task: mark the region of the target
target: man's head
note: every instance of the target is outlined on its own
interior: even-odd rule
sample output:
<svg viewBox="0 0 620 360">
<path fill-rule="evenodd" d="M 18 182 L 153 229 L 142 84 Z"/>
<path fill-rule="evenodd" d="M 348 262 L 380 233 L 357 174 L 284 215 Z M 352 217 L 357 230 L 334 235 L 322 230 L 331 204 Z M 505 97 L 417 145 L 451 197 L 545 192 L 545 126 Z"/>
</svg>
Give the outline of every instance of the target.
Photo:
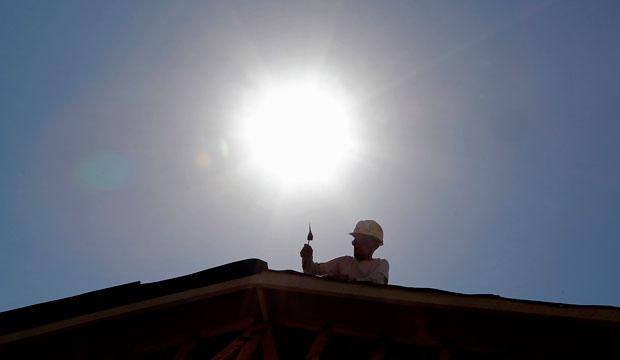
<svg viewBox="0 0 620 360">
<path fill-rule="evenodd" d="M 352 233 L 349 234 L 355 238 L 352 242 L 354 249 L 354 257 L 358 260 L 371 260 L 374 252 L 379 246 L 383 245 L 383 231 L 380 225 L 375 220 L 361 220 L 356 225 Z"/>
</svg>

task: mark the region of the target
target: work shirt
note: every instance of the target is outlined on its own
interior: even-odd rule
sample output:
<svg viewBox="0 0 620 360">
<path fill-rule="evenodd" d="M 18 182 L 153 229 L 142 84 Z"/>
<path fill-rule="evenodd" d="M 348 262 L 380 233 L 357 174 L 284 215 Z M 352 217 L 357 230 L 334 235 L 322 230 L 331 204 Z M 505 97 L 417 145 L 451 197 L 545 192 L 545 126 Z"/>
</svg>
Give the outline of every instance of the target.
<svg viewBox="0 0 620 360">
<path fill-rule="evenodd" d="M 387 260 L 383 259 L 376 259 L 359 261 L 350 256 L 343 256 L 324 263 L 312 263 L 304 268 L 304 272 L 316 275 L 347 275 L 350 280 L 359 281 L 370 281 L 379 284 L 388 284 L 389 264 Z"/>
</svg>

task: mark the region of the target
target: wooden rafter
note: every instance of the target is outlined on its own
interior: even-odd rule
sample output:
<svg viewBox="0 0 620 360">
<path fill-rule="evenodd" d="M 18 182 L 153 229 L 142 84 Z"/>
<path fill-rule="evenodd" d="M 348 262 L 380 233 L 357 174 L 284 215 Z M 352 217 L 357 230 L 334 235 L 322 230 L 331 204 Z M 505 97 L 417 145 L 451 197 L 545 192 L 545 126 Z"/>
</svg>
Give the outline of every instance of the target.
<svg viewBox="0 0 620 360">
<path fill-rule="evenodd" d="M 309 352 L 306 357 L 307 360 L 318 360 L 325 348 L 332 334 L 331 329 L 325 328 L 317 334 Z"/>
<path fill-rule="evenodd" d="M 173 360 L 184 360 L 188 358 L 188 357 L 191 353 L 196 347 L 198 343 L 199 337 L 196 335 L 190 337 L 183 343 L 181 347 L 177 352 L 174 357 Z"/>
<path fill-rule="evenodd" d="M 270 320 L 269 311 L 265 297 L 263 289 L 261 286 L 258 286 L 256 290 L 257 290 L 257 296 L 262 318 L 263 318 L 263 321 L 268 321 Z"/>
<path fill-rule="evenodd" d="M 278 355 L 276 350 L 275 343 L 272 326 L 268 326 L 262 339 L 262 343 L 263 357 L 264 360 L 278 360 Z"/>
<path fill-rule="evenodd" d="M 135 356 L 148 353 L 175 346 L 181 346 L 189 339 L 191 334 L 174 335 L 171 329 L 167 329 L 171 334 L 160 338 L 155 342 L 150 343 L 147 346 L 136 344 L 131 354 Z M 199 332 L 198 337 L 201 338 L 207 338 L 220 335 L 238 332 L 248 328 L 259 320 L 255 317 L 249 318 L 238 319 L 229 324 L 221 325 L 214 327 L 207 327 Z M 148 338 L 149 334 L 140 334 Z"/>
<path fill-rule="evenodd" d="M 257 336 L 253 336 L 243 344 L 238 355 L 237 354 L 236 360 L 248 360 L 251 358 L 255 351 L 262 337 L 262 334 Z"/>
<path fill-rule="evenodd" d="M 231 359 L 237 355 L 236 359 L 240 360 L 245 359 L 249 359 L 258 345 L 265 331 L 266 326 L 263 324 L 256 324 L 247 329 L 239 336 L 212 358 L 214 360 L 226 360 Z"/>
</svg>

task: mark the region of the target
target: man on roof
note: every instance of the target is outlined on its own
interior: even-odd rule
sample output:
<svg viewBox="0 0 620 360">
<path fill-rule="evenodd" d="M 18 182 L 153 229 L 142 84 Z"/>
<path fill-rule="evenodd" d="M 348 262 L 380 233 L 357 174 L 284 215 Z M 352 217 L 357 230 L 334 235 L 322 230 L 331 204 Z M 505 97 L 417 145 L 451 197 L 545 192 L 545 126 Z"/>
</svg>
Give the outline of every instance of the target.
<svg viewBox="0 0 620 360">
<path fill-rule="evenodd" d="M 361 220 L 356 225 L 354 229 L 350 234 L 354 238 L 352 242 L 354 249 L 354 256 L 344 256 L 336 258 L 324 263 L 315 263 L 313 260 L 313 250 L 311 246 L 306 243 L 300 252 L 302 259 L 302 266 L 304 273 L 351 281 L 366 281 L 378 284 L 387 284 L 389 275 L 389 263 L 386 259 L 373 258 L 374 253 L 378 247 L 383 245 L 383 231 L 380 225 L 374 220 Z"/>
</svg>

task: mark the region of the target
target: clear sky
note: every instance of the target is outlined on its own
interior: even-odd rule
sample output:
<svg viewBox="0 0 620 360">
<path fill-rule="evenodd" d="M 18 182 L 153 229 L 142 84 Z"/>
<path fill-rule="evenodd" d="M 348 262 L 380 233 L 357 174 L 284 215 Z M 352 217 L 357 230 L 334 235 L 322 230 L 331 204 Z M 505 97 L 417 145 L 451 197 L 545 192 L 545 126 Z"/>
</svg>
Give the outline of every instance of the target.
<svg viewBox="0 0 620 360">
<path fill-rule="evenodd" d="M 4 1 L 0 3 L 0 311 L 139 280 L 145 282 L 175 277 L 246 258 L 263 258 L 271 268 L 301 270 L 299 251 L 305 242 L 308 221 L 313 223 L 315 261 L 352 254 L 350 233 L 358 219 L 376 219 L 385 230 L 385 245 L 374 255 L 390 260 L 390 284 L 547 301 L 620 306 L 620 3 L 616 1 L 129 1 Z M 249 161 L 248 139 L 238 135 L 242 110 L 253 112 L 247 101 L 265 81 L 302 76 L 310 73 L 334 83 L 351 103 L 353 115 L 347 129 L 357 148 L 339 163 L 330 182 L 313 182 L 321 168 L 309 169 L 305 183 L 289 189 Z M 325 148 L 320 138 L 305 147 Z"/>
</svg>

